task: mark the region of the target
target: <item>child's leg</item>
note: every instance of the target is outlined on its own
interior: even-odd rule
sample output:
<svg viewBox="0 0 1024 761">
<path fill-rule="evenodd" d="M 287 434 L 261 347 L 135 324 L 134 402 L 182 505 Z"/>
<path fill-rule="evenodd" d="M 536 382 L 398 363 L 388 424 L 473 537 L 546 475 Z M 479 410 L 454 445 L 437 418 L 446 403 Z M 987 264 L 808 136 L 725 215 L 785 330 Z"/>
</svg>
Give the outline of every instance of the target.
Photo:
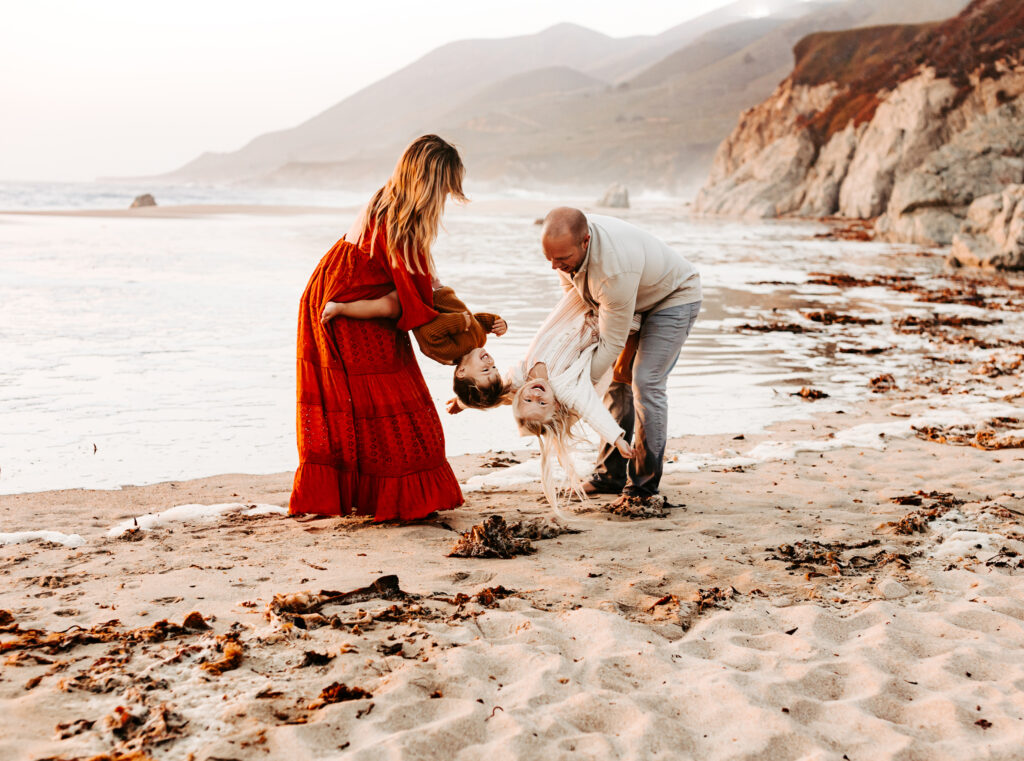
<svg viewBox="0 0 1024 761">
<path fill-rule="evenodd" d="M 381 318 L 396 319 L 401 316 L 401 309 L 396 290 L 380 298 L 355 301 L 351 302 L 328 302 L 324 309 L 321 321 L 325 323 L 337 316 L 343 316 L 356 319 L 372 319 Z"/>
</svg>

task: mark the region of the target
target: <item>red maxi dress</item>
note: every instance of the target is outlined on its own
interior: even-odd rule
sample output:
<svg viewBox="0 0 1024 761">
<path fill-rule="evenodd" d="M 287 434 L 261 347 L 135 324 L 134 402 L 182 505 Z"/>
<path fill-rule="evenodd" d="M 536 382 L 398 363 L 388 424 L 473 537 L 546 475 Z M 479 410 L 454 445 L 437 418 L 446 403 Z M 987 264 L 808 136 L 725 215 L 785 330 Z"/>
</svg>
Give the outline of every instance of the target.
<svg viewBox="0 0 1024 761">
<path fill-rule="evenodd" d="M 361 248 L 342 239 L 324 256 L 311 277 L 300 302 L 297 348 L 297 440 L 300 464 L 296 472 L 289 507 L 289 514 L 372 515 L 377 521 L 418 519 L 432 512 L 460 506 L 465 499 L 445 455 L 445 442 L 439 416 L 417 363 L 407 332 L 433 319 L 431 277 L 391 268 L 382 226 L 371 258 L 369 235 Z M 319 319 L 326 302 L 378 298 L 395 289 L 403 310 L 400 320 L 358 320 L 338 316 L 323 327 Z"/>
</svg>

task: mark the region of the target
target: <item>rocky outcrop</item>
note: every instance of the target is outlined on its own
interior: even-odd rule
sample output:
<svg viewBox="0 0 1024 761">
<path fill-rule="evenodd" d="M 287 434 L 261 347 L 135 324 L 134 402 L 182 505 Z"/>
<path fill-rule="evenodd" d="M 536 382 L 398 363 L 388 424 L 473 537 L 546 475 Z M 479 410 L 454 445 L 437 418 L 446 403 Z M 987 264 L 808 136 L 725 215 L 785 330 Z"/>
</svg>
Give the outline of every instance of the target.
<svg viewBox="0 0 1024 761">
<path fill-rule="evenodd" d="M 984 196 L 973 201 L 968 209 L 966 218 L 959 233 L 954 236 L 952 249 L 947 261 L 954 266 L 969 266 L 1013 270 L 1024 270 L 1024 185 L 1018 184 L 1009 186 L 999 193 Z"/>
<path fill-rule="evenodd" d="M 614 183 L 607 188 L 603 196 L 597 203 L 598 206 L 613 208 L 629 208 L 630 206 L 628 189 L 623 185 L 619 183 Z"/>
<path fill-rule="evenodd" d="M 1024 180 L 1024 11 L 1019 0 L 975 0 L 959 17 L 937 24 L 813 35 L 797 44 L 795 70 L 767 101 L 744 113 L 733 133 L 720 147 L 708 182 L 697 197 L 698 212 L 761 217 L 785 216 L 835 216 L 877 220 L 876 230 L 882 238 L 940 245 L 951 243 L 972 201 Z"/>
<path fill-rule="evenodd" d="M 153 195 L 148 193 L 137 196 L 132 202 L 130 208 L 150 207 L 158 205 L 157 204 Z"/>
</svg>

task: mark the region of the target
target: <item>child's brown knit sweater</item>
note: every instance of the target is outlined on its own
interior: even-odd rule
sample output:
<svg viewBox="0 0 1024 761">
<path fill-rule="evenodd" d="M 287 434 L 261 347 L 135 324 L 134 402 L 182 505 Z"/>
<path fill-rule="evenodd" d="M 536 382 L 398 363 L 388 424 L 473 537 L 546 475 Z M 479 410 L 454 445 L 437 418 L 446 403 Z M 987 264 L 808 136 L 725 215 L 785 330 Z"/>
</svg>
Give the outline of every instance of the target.
<svg viewBox="0 0 1024 761">
<path fill-rule="evenodd" d="M 454 364 L 472 349 L 483 347 L 486 341 L 486 334 L 492 331 L 494 323 L 500 317 L 489 313 L 476 313 L 472 315 L 467 328 L 466 320 L 467 307 L 456 295 L 452 288 L 444 287 L 433 291 L 433 305 L 439 316 L 413 331 L 422 353 L 426 356 L 444 364 Z"/>
</svg>

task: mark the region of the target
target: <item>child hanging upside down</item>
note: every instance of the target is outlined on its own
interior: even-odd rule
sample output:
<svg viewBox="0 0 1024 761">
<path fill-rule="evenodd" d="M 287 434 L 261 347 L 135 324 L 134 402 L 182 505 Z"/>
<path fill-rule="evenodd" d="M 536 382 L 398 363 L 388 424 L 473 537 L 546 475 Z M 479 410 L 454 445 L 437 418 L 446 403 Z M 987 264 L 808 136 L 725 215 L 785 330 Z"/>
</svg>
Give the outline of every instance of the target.
<svg viewBox="0 0 1024 761">
<path fill-rule="evenodd" d="M 484 348 L 488 332 L 500 337 L 507 331 L 507 322 L 499 316 L 489 313 L 470 313 L 467 307 L 457 296 L 452 288 L 435 283 L 433 294 L 433 305 L 439 316 L 412 331 L 424 355 L 442 364 L 455 365 L 453 385 L 460 407 L 486 409 L 500 404 L 508 392 L 493 359 Z M 342 316 L 355 319 L 398 319 L 402 314 L 396 291 L 379 298 L 349 302 L 327 302 L 320 320 L 324 325 L 335 317 Z"/>
</svg>

